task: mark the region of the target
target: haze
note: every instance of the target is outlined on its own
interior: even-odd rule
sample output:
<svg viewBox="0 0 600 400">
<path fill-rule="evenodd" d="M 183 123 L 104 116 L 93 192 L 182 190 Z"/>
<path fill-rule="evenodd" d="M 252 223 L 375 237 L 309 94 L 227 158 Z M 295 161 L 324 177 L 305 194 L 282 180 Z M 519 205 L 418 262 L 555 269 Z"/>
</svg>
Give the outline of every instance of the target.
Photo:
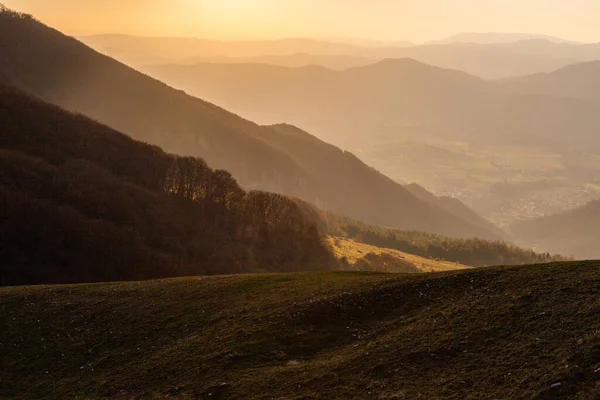
<svg viewBox="0 0 600 400">
<path fill-rule="evenodd" d="M 70 34 L 122 33 L 159 36 L 194 36 L 218 39 L 265 39 L 285 37 L 356 37 L 380 40 L 410 40 L 418 42 L 433 40 L 460 32 L 529 32 L 558 36 L 572 41 L 599 42 L 600 2 L 593 0 L 575 0 L 566 2 L 561 0 L 429 0 L 425 1 L 403 0 L 284 0 L 110 0 L 104 1 L 52 0 L 6 0 L 5 6 L 29 13 L 56 28 Z"/>
<path fill-rule="evenodd" d="M 600 0 L 0 0 L 0 371 L 0 399 L 115 398 L 243 399 L 247 398 L 508 399 L 600 399 L 600 77 Z"/>
</svg>

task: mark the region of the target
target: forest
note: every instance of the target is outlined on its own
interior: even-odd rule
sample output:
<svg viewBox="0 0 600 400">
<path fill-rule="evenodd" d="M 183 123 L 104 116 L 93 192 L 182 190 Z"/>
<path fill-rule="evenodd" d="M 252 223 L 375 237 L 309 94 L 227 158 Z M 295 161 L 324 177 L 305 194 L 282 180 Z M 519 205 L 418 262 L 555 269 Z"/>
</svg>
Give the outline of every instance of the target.
<svg viewBox="0 0 600 400">
<path fill-rule="evenodd" d="M 320 210 L 306 202 L 296 200 L 298 204 L 307 217 L 314 222 L 322 233 L 330 236 L 347 238 L 357 242 L 384 248 L 392 249 L 431 259 L 445 260 L 475 267 L 479 267 L 499 265 L 519 265 L 545 263 L 555 261 L 565 261 L 569 259 L 558 254 L 540 253 L 513 245 L 504 241 L 489 241 L 476 238 L 461 239 L 448 237 L 428 232 L 388 228 L 371 225 L 328 211 Z"/>
<path fill-rule="evenodd" d="M 189 275 L 307 270 L 329 268 L 334 261 L 315 226 L 306 219 L 295 202 L 281 195 L 256 191 L 244 192 L 228 172 L 212 169 L 201 159 L 167 154 L 157 147 L 138 142 L 80 115 L 67 112 L 9 88 L 0 88 L 0 119 L 3 123 L 0 132 L 0 191 L 3 201 L 0 235 L 0 284 L 63 283 L 144 279 Z"/>
</svg>

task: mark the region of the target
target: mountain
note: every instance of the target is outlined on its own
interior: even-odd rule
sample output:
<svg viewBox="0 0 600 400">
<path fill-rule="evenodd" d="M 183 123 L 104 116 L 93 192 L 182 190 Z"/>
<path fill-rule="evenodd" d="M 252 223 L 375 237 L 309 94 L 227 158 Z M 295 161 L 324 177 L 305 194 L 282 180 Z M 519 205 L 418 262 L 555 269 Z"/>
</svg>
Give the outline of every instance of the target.
<svg viewBox="0 0 600 400">
<path fill-rule="evenodd" d="M 438 41 L 434 41 L 429 43 L 442 44 L 471 43 L 482 44 L 509 43 L 530 40 L 543 40 L 555 43 L 575 43 L 570 41 L 552 36 L 536 34 L 512 33 L 495 33 L 493 32 L 485 33 L 464 32 L 466 33 L 460 33 Z"/>
<path fill-rule="evenodd" d="M 593 70 L 596 63 L 583 64 L 582 72 L 564 80 L 560 90 L 532 90 L 525 84 L 533 77 L 511 80 L 487 81 L 460 71 L 438 68 L 409 59 L 388 59 L 374 64 L 340 71 L 319 67 L 290 68 L 255 64 L 213 64 L 152 66 L 145 69 L 150 75 L 264 124 L 282 121 L 301 127 L 322 139 L 356 153 L 361 159 L 398 182 L 416 182 L 439 193 L 459 198 L 483 216 L 496 224 L 509 225 L 515 221 L 565 210 L 595 197 L 588 188 L 597 188 L 600 148 L 600 119 L 600 102 L 594 100 L 597 74 Z"/>
<path fill-rule="evenodd" d="M 187 59 L 181 61 L 181 64 L 187 65 L 199 63 L 228 64 L 264 64 L 287 67 L 297 67 L 320 66 L 336 70 L 342 70 L 354 67 L 367 65 L 377 61 L 377 59 L 364 57 L 343 55 L 314 55 L 307 53 L 299 53 L 287 55 L 266 55 L 251 57 L 194 57 Z M 144 69 L 149 65 L 144 65 L 139 68 Z"/>
<path fill-rule="evenodd" d="M 600 258 L 600 249 L 598 245 L 600 241 L 600 200 L 593 201 L 582 207 L 557 214 L 518 223 L 512 226 L 511 230 L 518 242 L 524 245 L 535 247 L 537 251 L 556 251 L 566 255 L 571 255 L 581 259 L 593 259 Z"/>
<path fill-rule="evenodd" d="M 479 215 L 459 200 L 458 199 L 446 196 L 437 196 L 427 190 L 421 186 L 413 183 L 405 186 L 413 195 L 431 204 L 446 210 L 476 225 L 481 226 L 494 232 L 509 242 L 509 235 Z"/>
<path fill-rule="evenodd" d="M 323 38 L 327 41 L 330 41 L 336 43 L 338 43 L 353 44 L 351 45 L 370 47 L 376 48 L 393 46 L 396 47 L 408 47 L 415 46 L 415 43 L 410 41 L 404 40 L 380 40 L 359 38 L 345 37 L 333 37 L 329 38 Z"/>
<path fill-rule="evenodd" d="M 496 241 L 498 236 L 418 199 L 401 186 L 361 162 L 354 156 L 306 135 L 286 135 L 272 128 L 259 126 L 212 104 L 185 94 L 94 51 L 72 38 L 67 37 L 30 17 L 4 11 L 0 16 L 0 26 L 5 34 L 0 36 L 0 76 L 2 80 L 68 110 L 83 113 L 137 139 L 160 146 L 168 152 L 202 157 L 213 169 L 227 169 L 245 189 L 258 189 L 293 196 L 369 223 L 400 228 L 430 231 L 456 237 L 479 237 Z M 328 155 L 326 159 L 315 158 L 320 153 Z"/>
<path fill-rule="evenodd" d="M 518 399 L 596 399 L 598 394 L 600 311 L 600 262 L 576 262 L 508 268 L 490 268 L 431 274 L 315 273 L 189 278 L 144 282 L 69 286 L 0 288 L 0 365 L 3 375 L 0 385 L 1 397 L 13 399 L 97 398 L 193 398 L 204 399 L 295 398 Z"/>
<path fill-rule="evenodd" d="M 349 142 L 356 141 L 363 143 L 370 138 L 363 134 L 365 129 L 378 130 L 374 120 L 384 125 L 390 122 L 411 124 L 413 119 L 425 119 L 431 124 L 431 119 L 462 118 L 473 104 L 482 104 L 478 97 L 492 90 L 493 85 L 457 71 L 443 70 L 425 65 L 410 59 L 385 60 L 373 65 L 341 71 L 334 71 L 321 67 L 287 68 L 268 65 L 245 64 L 201 64 L 189 66 L 172 65 L 147 67 L 146 72 L 175 86 L 204 97 L 262 123 L 285 121 L 306 128 L 326 140 L 352 148 Z M 463 96 L 449 103 L 450 96 Z M 437 91 L 436 96 L 431 96 L 431 91 Z"/>
<path fill-rule="evenodd" d="M 405 273 L 438 272 L 471 268 L 461 264 L 436 259 L 426 258 L 403 252 L 393 249 L 383 248 L 362 243 L 349 239 L 341 237 L 328 237 L 327 241 L 340 264 L 345 270 L 356 271 L 364 271 L 394 273 Z"/>
<path fill-rule="evenodd" d="M 336 255 L 340 256 L 340 251 L 346 249 L 350 250 L 351 255 L 347 255 L 348 260 L 341 260 L 343 265 L 352 258 L 356 259 L 355 253 L 368 254 L 372 252 L 364 253 L 367 248 L 374 246 L 380 249 L 374 252 L 379 254 L 388 250 L 393 250 L 408 254 L 413 258 L 417 256 L 432 260 L 443 260 L 474 267 L 505 265 L 525 265 L 570 260 L 560 255 L 547 253 L 540 254 L 528 249 L 520 248 L 505 242 L 495 241 L 487 241 L 475 238 L 467 239 L 453 238 L 420 231 L 412 231 L 384 228 L 366 224 L 332 212 L 318 209 L 314 206 L 300 200 L 295 200 L 308 221 L 312 222 L 324 236 L 336 239 L 332 247 Z M 450 206 L 464 212 L 463 207 L 457 207 L 455 202 L 449 202 Z M 482 219 L 475 214 L 473 217 L 476 221 Z M 436 270 L 444 270 L 439 266 L 435 266 Z M 497 233 L 506 236 L 503 231 Z M 473 211 L 464 213 L 470 215 Z"/>
<path fill-rule="evenodd" d="M 88 282 L 141 279 L 204 274 L 302 270 L 330 268 L 335 264 L 314 223 L 308 220 L 294 201 L 279 195 L 257 192 L 245 193 L 227 171 L 212 171 L 202 160 L 172 156 L 153 146 L 136 141 L 105 126 L 0 85 L 0 190 L 2 201 L 0 224 L 0 285 Z"/>
<path fill-rule="evenodd" d="M 234 41 L 221 41 L 192 38 L 166 37 L 148 37 L 114 34 L 104 34 L 102 35 L 80 36 L 76 38 L 100 52 L 108 55 L 133 66 L 170 62 L 177 62 L 202 57 L 222 57 L 243 58 L 265 56 L 278 56 L 300 54 L 324 55 L 333 56 L 357 55 L 363 47 L 341 41 L 330 41 L 302 38 L 290 38 L 274 40 Z"/>
<path fill-rule="evenodd" d="M 412 47 L 404 43 L 385 42 L 377 43 L 336 40 L 286 39 L 267 41 L 222 42 L 192 38 L 158 38 L 121 35 L 98 35 L 78 38 L 98 51 L 137 68 L 155 64 L 189 64 L 202 62 L 223 63 L 235 62 L 260 63 L 296 67 L 315 64 L 336 69 L 347 68 L 366 64 L 359 60 L 368 60 L 373 63 L 389 58 L 411 58 L 437 67 L 460 70 L 485 79 L 499 79 L 553 71 L 568 65 L 585 61 L 600 60 L 600 44 L 586 44 L 569 42 L 538 35 L 519 35 L 508 40 L 484 40 L 475 38 L 448 43 L 430 43 Z"/>
<path fill-rule="evenodd" d="M 550 72 L 573 63 L 600 59 L 600 44 L 581 44 L 557 43 L 541 39 L 533 39 L 515 42 L 484 44 L 475 43 L 429 44 L 407 48 L 391 49 L 377 53 L 387 58 L 412 58 L 427 64 L 444 68 L 460 70 L 482 78 L 492 80 L 520 76 L 537 73 Z"/>
<path fill-rule="evenodd" d="M 534 93 L 540 95 L 548 95 L 552 96 L 577 99 L 587 101 L 600 102 L 600 61 L 592 61 L 567 66 L 551 73 L 538 74 L 505 80 L 502 84 L 512 93 Z"/>
<path fill-rule="evenodd" d="M 508 94 L 500 83 L 486 81 L 459 71 L 437 68 L 409 59 L 388 59 L 372 65 L 340 71 L 334 71 L 319 67 L 289 68 L 261 65 L 230 64 L 226 65 L 204 64 L 189 66 L 157 66 L 146 68 L 147 72 L 164 81 L 264 123 L 270 123 L 283 120 L 307 129 L 324 139 L 351 149 L 361 148 L 378 140 L 375 135 L 399 135 L 404 132 L 407 138 L 440 138 L 492 145 L 516 145 L 542 143 L 549 146 L 560 147 L 576 145 L 583 147 L 599 145 L 596 133 L 600 126 L 597 118 L 598 106 L 575 99 L 532 93 Z M 568 138 L 563 134 L 567 129 L 572 133 Z"/>
<path fill-rule="evenodd" d="M 358 215 L 359 221 L 378 221 L 375 225 L 390 227 L 404 226 L 403 221 L 392 215 L 386 217 L 381 215 L 381 209 L 393 208 L 401 202 L 404 208 L 416 210 L 423 209 L 428 210 L 419 214 L 418 219 L 403 215 L 404 221 L 425 226 L 442 225 L 435 221 L 447 221 L 443 224 L 455 222 L 459 225 L 451 231 L 463 233 L 449 236 L 468 237 L 468 231 L 477 232 L 475 236 L 493 240 L 502 240 L 507 238 L 499 229 L 482 219 L 466 218 L 453 210 L 442 207 L 438 204 L 426 202 L 414 195 L 406 196 L 410 191 L 373 169 L 367 166 L 351 153 L 343 151 L 336 147 L 328 144 L 292 125 L 280 124 L 270 127 L 264 137 L 271 145 L 285 153 L 312 175 L 318 176 L 323 182 L 336 187 L 335 203 L 341 205 L 336 211 L 347 216 Z M 322 208 L 328 208 L 326 202 L 317 197 L 313 203 Z M 352 204 L 364 204 L 369 205 L 359 210 L 352 210 Z M 377 204 L 373 203 L 373 199 L 377 199 Z M 353 202 L 347 202 L 351 198 Z M 427 231 L 431 229 L 421 229 Z"/>
</svg>

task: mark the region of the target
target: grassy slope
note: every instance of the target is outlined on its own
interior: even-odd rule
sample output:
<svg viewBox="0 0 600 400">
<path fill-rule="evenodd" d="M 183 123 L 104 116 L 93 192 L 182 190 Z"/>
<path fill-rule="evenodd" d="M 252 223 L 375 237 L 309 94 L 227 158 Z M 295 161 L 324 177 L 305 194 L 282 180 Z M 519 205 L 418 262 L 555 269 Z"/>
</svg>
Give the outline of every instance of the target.
<svg viewBox="0 0 600 400">
<path fill-rule="evenodd" d="M 6 288 L 0 290 L 0 397 L 7 398 L 137 397 L 177 395 L 181 398 L 316 398 L 443 399 L 560 398 L 593 399 L 600 389 L 600 261 L 536 266 L 482 269 L 432 274 L 395 275 L 340 272 L 193 278 L 136 283 Z"/>
<path fill-rule="evenodd" d="M 388 249 L 357 242 L 349 239 L 328 237 L 327 241 L 338 259 L 345 257 L 351 267 L 370 253 L 379 254 L 385 254 L 389 255 L 395 259 L 407 261 L 413 265 L 421 272 L 436 272 L 465 269 L 470 267 L 461 264 L 440 260 L 434 260 L 410 254 L 393 249 Z M 403 272 L 402 270 L 396 271 L 392 265 L 384 272 Z"/>
</svg>

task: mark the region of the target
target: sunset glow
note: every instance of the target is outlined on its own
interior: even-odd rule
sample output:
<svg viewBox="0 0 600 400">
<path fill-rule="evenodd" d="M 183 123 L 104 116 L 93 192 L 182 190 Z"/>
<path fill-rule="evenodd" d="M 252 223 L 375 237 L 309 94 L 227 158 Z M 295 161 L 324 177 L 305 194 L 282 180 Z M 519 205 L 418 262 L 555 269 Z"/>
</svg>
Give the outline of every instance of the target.
<svg viewBox="0 0 600 400">
<path fill-rule="evenodd" d="M 6 6 L 33 14 L 43 21 L 72 34 L 105 33 L 123 33 L 159 36 L 196 36 L 225 39 L 297 37 L 356 37 L 383 40 L 410 40 L 419 42 L 433 40 L 460 32 L 533 32 L 563 37 L 570 40 L 592 42 L 599 41 L 600 2 L 593 0 L 558 1 L 536 0 L 517 1 L 432 0 L 421 1 L 405 0 L 390 1 L 386 0 L 351 0 L 347 1 L 331 0 L 186 0 L 163 1 L 159 0 L 110 0 L 99 2 L 68 0 L 3 0 Z"/>
</svg>

